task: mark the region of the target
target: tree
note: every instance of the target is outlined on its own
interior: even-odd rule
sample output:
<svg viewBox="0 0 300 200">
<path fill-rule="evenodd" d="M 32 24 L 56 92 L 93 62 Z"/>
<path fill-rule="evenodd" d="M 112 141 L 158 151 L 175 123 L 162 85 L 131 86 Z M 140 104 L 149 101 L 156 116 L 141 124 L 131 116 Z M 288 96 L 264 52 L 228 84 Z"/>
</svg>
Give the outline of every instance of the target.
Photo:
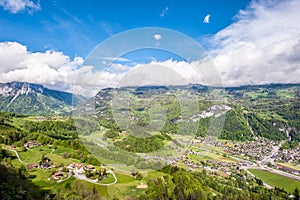
<svg viewBox="0 0 300 200">
<path fill-rule="evenodd" d="M 39 160 L 39 164 L 40 166 L 43 162 L 44 164 L 45 157 L 43 152 L 40 162 Z"/>
<path fill-rule="evenodd" d="M 63 153 L 63 158 L 66 159 L 69 157 L 68 153 L 66 152 Z"/>
<path fill-rule="evenodd" d="M 295 188 L 294 193 L 294 199 L 296 200 L 300 200 L 300 193 L 298 188 Z"/>
</svg>

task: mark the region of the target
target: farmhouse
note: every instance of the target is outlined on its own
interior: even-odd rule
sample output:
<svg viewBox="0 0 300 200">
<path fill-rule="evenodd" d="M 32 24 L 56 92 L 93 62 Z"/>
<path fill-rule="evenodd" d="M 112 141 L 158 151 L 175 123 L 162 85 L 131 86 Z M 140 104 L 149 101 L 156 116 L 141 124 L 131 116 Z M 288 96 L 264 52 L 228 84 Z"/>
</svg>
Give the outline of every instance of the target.
<svg viewBox="0 0 300 200">
<path fill-rule="evenodd" d="M 42 146 L 42 143 L 38 142 L 34 140 L 30 140 L 32 141 L 28 141 L 28 142 L 24 144 L 25 148 L 34 148 L 40 146 Z"/>
</svg>

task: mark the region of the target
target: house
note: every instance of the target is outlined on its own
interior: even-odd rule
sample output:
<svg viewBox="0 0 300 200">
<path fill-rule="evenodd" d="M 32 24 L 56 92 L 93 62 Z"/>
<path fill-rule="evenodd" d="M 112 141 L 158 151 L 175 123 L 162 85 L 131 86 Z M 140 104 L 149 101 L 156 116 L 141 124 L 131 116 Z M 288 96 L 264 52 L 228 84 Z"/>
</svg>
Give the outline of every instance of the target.
<svg viewBox="0 0 300 200">
<path fill-rule="evenodd" d="M 40 165 L 41 170 L 42 169 L 46 169 L 51 168 L 51 165 L 48 163 L 44 163 Z"/>
<path fill-rule="evenodd" d="M 34 168 L 38 168 L 38 165 L 34 163 L 30 164 L 28 164 L 27 167 L 29 170 Z"/>
<path fill-rule="evenodd" d="M 61 172 L 57 172 L 53 174 L 51 178 L 54 180 L 58 180 L 62 178 L 60 177 L 63 177 L 63 173 Z"/>
<path fill-rule="evenodd" d="M 12 144 L 11 146 L 10 144 L 10 149 L 15 149 L 16 147 L 16 146 Z"/>
<path fill-rule="evenodd" d="M 120 132 L 119 135 L 125 136 L 127 132 L 123 130 L 123 131 Z"/>
<path fill-rule="evenodd" d="M 40 146 L 42 146 L 42 143 L 38 142 L 34 140 L 30 140 L 32 141 L 29 141 L 23 145 L 27 148 L 32 148 Z"/>
<path fill-rule="evenodd" d="M 66 167 L 71 170 L 72 170 L 76 173 L 82 174 L 85 173 L 84 166 L 84 164 L 81 164 L 73 163 L 71 164 L 70 164 Z"/>
<path fill-rule="evenodd" d="M 48 163 L 52 160 L 46 156 L 45 158 L 44 156 L 44 162 L 47 163 Z"/>
<path fill-rule="evenodd" d="M 96 170 L 95 169 L 93 165 L 87 165 L 89 166 L 85 166 L 85 170 L 90 171 Z"/>
</svg>

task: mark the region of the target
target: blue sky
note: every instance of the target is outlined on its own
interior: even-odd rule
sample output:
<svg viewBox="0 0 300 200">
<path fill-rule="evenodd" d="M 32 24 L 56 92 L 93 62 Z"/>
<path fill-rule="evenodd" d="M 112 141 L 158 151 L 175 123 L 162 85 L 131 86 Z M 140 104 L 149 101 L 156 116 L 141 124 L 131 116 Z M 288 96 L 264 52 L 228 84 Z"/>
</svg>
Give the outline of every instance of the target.
<svg viewBox="0 0 300 200">
<path fill-rule="evenodd" d="M 96 71 L 94 66 L 85 65 L 85 59 L 95 46 L 118 34 L 132 29 L 146 27 L 159 27 L 177 31 L 186 35 L 202 45 L 209 55 L 210 61 L 214 66 L 224 85 L 229 86 L 274 83 L 299 83 L 300 71 L 300 0 L 185 0 L 163 0 L 123 1 L 119 0 L 101 1 L 88 0 L 84 1 L 28 0 L 0 0 L 0 82 L 23 81 L 42 84 L 51 88 L 79 93 L 92 90 L 84 85 L 93 86 L 100 84 L 104 86 L 116 86 L 124 76 L 132 70 L 157 65 L 171 68 L 181 75 L 187 83 L 195 83 L 194 75 L 191 71 L 193 65 L 200 63 L 202 68 L 211 67 L 211 65 L 204 66 L 202 60 L 193 63 L 169 52 L 149 50 L 142 50 L 138 52 L 129 52 L 120 59 L 116 59 L 108 56 L 101 58 L 103 63 L 115 60 L 109 71 Z M 158 43 L 165 41 L 166 37 L 158 34 L 150 37 Z M 180 48 L 182 41 L 171 41 L 170 45 L 177 44 Z M 74 84 L 74 80 L 81 80 L 78 85 Z M 113 48 L 119 48 L 118 43 Z M 189 48 L 181 50 L 188 52 Z"/>
<path fill-rule="evenodd" d="M 248 0 L 231 1 L 227 0 L 192 0 L 188 1 L 174 0 L 145 0 L 141 1 L 137 0 L 125 1 L 121 0 L 99 1 L 85 0 L 87 1 L 45 1 L 41 0 L 39 3 L 39 9 L 33 9 L 28 7 L 15 13 L 4 8 L 0 9 L 0 26 L 1 28 L 0 41 L 16 41 L 27 46 L 32 51 L 43 51 L 46 49 L 51 49 L 61 51 L 72 57 L 77 55 L 85 57 L 92 49 L 96 45 L 112 35 L 127 30 L 142 27 L 162 27 L 172 29 L 183 33 L 197 40 L 203 36 L 214 34 L 229 25 L 234 21 L 234 17 L 240 9 L 245 9 L 249 2 Z M 211 14 L 210 23 L 203 23 L 203 19 L 207 14 Z M 38 5 L 38 0 L 33 2 Z"/>
</svg>

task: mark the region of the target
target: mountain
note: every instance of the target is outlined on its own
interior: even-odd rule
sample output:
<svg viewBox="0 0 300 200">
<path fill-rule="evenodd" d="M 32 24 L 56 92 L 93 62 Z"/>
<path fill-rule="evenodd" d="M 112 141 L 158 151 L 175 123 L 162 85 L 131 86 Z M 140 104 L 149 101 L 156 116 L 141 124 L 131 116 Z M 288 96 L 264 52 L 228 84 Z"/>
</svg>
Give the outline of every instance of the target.
<svg viewBox="0 0 300 200">
<path fill-rule="evenodd" d="M 300 105 L 300 84 L 281 84 L 253 85 L 236 87 L 220 88 L 217 87 L 209 88 L 203 85 L 192 84 L 181 86 L 154 86 L 111 88 L 102 89 L 95 97 L 96 113 L 102 126 L 109 128 L 114 127 L 118 127 L 127 131 L 138 132 L 140 135 L 147 128 L 151 133 L 150 124 L 164 119 L 164 123 L 159 132 L 168 133 L 176 133 L 180 134 L 205 136 L 209 129 L 213 131 L 210 126 L 210 122 L 215 118 L 226 115 L 224 124 L 221 130 L 217 130 L 209 134 L 217 134 L 221 139 L 242 140 L 250 140 L 259 137 L 263 137 L 275 140 L 280 140 L 287 139 L 300 141 L 300 125 L 299 121 Z M 160 105 L 160 109 L 166 111 L 166 118 L 160 117 L 162 112 L 153 113 L 154 106 L 158 103 Z M 86 114 L 88 109 L 82 109 Z M 160 124 L 153 125 L 160 128 Z M 155 121 L 155 116 L 160 118 Z M 148 115 L 152 111 L 152 116 Z M 195 96 L 198 100 L 194 100 Z"/>
<path fill-rule="evenodd" d="M 71 93 L 49 89 L 39 84 L 35 84 L 23 82 L 11 82 L 7 83 L 0 83 L 0 111 L 7 111 L 21 114 L 32 115 L 53 115 L 66 114 L 70 112 L 73 105 L 77 105 L 85 100 L 85 98 L 81 96 L 71 94 Z"/>
</svg>

